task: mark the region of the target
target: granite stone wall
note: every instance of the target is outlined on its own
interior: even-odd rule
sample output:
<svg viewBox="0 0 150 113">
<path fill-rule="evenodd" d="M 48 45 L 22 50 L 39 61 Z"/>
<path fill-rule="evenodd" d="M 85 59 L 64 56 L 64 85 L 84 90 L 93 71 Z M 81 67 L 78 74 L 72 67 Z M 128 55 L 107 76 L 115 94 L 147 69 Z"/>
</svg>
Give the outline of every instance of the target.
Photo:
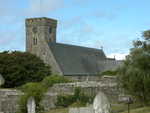
<svg viewBox="0 0 150 113">
<path fill-rule="evenodd" d="M 97 81 L 93 81 L 77 82 L 73 83 L 55 84 L 53 87 L 49 88 L 48 92 L 45 95 L 41 103 L 44 107 L 46 111 L 47 111 L 52 108 L 54 108 L 56 107 L 55 104 L 57 100 L 57 96 L 63 94 L 70 94 L 70 95 L 74 93 L 74 89 L 77 87 L 81 87 L 82 91 L 88 95 L 94 96 L 95 95 L 100 91 L 104 92 L 106 96 L 107 96 L 110 101 L 111 102 L 118 101 L 118 96 L 120 93 L 119 88 L 118 90 L 116 79 L 115 77 L 110 77 L 106 76 Z M 24 94 L 20 91 L 13 89 L 0 89 L 0 112 L 9 113 L 15 113 L 19 107 L 18 102 L 20 96 Z"/>
</svg>

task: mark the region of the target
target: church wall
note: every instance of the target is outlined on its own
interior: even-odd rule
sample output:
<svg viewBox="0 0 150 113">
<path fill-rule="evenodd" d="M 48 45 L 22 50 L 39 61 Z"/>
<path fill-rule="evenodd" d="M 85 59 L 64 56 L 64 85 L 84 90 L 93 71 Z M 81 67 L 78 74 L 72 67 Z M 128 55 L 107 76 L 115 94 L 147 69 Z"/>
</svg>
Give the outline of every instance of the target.
<svg viewBox="0 0 150 113">
<path fill-rule="evenodd" d="M 103 71 L 111 70 L 115 70 L 116 69 L 121 65 L 123 61 L 119 60 L 111 59 L 106 59 L 104 62 L 104 64 L 105 66 Z"/>
<path fill-rule="evenodd" d="M 52 52 L 48 46 L 49 45 L 45 45 L 45 51 L 46 51 L 45 55 L 42 56 L 43 61 L 47 64 L 50 65 L 53 75 L 54 74 L 64 75 L 63 74 L 61 70 L 54 57 Z"/>
</svg>

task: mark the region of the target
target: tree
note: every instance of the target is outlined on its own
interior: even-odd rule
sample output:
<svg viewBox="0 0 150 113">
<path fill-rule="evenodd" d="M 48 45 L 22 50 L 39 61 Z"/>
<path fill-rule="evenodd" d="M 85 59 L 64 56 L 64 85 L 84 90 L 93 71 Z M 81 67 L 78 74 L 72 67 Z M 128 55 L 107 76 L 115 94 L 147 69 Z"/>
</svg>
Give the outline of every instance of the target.
<svg viewBox="0 0 150 113">
<path fill-rule="evenodd" d="M 129 93 L 141 100 L 142 102 L 147 104 L 150 99 L 150 30 L 143 32 L 143 40 L 139 40 L 139 39 L 133 42 L 134 47 L 130 50 L 130 54 L 126 57 L 126 60 L 125 60 L 123 65 L 119 68 L 119 78 L 121 86 Z"/>
<path fill-rule="evenodd" d="M 37 57 L 29 53 L 25 52 L 20 52 L 16 51 L 12 52 L 6 51 L 1 53 L 0 54 L 0 72 L 3 76 L 5 80 L 5 83 L 3 87 L 11 88 L 19 86 L 24 84 L 28 82 L 36 82 L 40 81 L 45 77 L 51 74 L 50 67 L 45 65 L 42 60 L 41 60 Z"/>
</svg>

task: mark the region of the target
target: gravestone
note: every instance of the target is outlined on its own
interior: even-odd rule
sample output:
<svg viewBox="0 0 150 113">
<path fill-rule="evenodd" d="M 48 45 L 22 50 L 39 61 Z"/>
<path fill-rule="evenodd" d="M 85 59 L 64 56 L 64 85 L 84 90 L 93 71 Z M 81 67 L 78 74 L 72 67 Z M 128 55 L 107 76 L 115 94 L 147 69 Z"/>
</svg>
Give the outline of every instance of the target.
<svg viewBox="0 0 150 113">
<path fill-rule="evenodd" d="M 99 92 L 97 96 L 95 97 L 93 105 L 93 110 L 94 108 L 95 113 L 110 113 L 111 111 L 111 107 L 109 102 L 107 98 L 104 93 L 100 92 Z"/>
<path fill-rule="evenodd" d="M 0 73 L 0 86 L 4 84 L 5 81 L 2 75 Z"/>
<path fill-rule="evenodd" d="M 35 101 L 33 97 L 30 97 L 27 102 L 27 109 L 28 113 L 37 113 L 35 112 L 36 106 Z"/>
<path fill-rule="evenodd" d="M 99 92 L 95 98 L 94 101 L 93 106 L 85 107 L 73 108 L 69 108 L 69 113 L 110 113 L 111 111 L 111 107 L 109 102 L 107 98 L 104 93 L 100 92 Z"/>
</svg>

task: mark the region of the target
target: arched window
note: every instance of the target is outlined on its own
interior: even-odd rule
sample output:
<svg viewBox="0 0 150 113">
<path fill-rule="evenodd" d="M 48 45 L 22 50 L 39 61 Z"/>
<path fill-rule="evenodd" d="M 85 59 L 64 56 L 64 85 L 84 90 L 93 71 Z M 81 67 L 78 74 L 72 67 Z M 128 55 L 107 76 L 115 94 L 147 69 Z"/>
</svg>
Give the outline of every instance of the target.
<svg viewBox="0 0 150 113">
<path fill-rule="evenodd" d="M 52 31 L 52 28 L 50 26 L 49 28 L 49 32 L 51 35 Z"/>
<path fill-rule="evenodd" d="M 36 45 L 37 45 L 37 38 L 35 36 L 33 39 L 33 44 Z"/>
</svg>

